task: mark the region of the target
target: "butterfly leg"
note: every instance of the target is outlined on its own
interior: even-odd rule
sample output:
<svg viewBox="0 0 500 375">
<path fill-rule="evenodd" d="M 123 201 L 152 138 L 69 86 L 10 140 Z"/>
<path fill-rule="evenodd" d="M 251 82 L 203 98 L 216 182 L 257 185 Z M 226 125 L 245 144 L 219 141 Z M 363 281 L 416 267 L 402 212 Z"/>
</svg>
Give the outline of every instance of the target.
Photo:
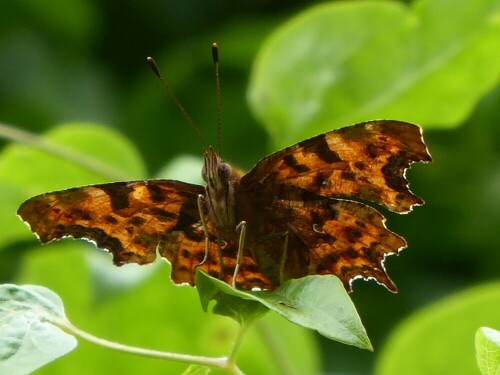
<svg viewBox="0 0 500 375">
<path fill-rule="evenodd" d="M 236 226 L 236 231 L 240 231 L 239 241 L 238 246 L 238 250 L 235 268 L 234 271 L 232 283 L 232 286 L 235 287 L 237 275 L 241 266 L 243 255 L 244 244 L 246 233 L 246 221 L 242 221 Z"/>
<path fill-rule="evenodd" d="M 195 267 L 199 267 L 201 266 L 207 261 L 209 253 L 209 249 L 210 245 L 209 240 L 210 242 L 206 219 L 203 208 L 204 199 L 203 195 L 199 194 L 197 198 L 198 212 L 199 210 L 200 219 L 204 233 L 205 239 L 205 254 L 203 260 Z"/>
<path fill-rule="evenodd" d="M 289 234 L 287 230 L 284 234 L 283 252 L 280 260 L 279 271 L 279 275 L 280 285 L 284 280 L 284 271 L 286 263 L 287 258 L 288 244 L 288 236 Z"/>
</svg>

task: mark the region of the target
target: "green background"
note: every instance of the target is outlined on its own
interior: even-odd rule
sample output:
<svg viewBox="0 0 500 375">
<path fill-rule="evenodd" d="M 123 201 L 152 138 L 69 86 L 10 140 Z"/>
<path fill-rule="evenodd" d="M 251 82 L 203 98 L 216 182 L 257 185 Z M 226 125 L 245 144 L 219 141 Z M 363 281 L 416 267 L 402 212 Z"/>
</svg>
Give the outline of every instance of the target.
<svg viewBox="0 0 500 375">
<path fill-rule="evenodd" d="M 446 373 L 447 352 L 462 353 L 452 360 L 466 373 L 475 373 L 473 353 L 474 327 L 489 325 L 499 330 L 500 318 L 488 309 L 500 305 L 498 286 L 500 253 L 500 91 L 498 86 L 500 50 L 491 43 L 499 40 L 499 1 L 454 1 L 388 2 L 348 2 L 330 10 L 331 2 L 293 1 L 105 1 L 59 0 L 55 1 L 3 0 L 0 15 L 0 123 L 40 134 L 51 130 L 50 139 L 90 153 L 115 167 L 124 180 L 158 176 L 198 180 L 202 145 L 146 64 L 145 56 L 154 56 L 165 77 L 210 144 L 217 144 L 217 115 L 211 43 L 216 40 L 220 47 L 222 98 L 222 156 L 247 170 L 264 155 L 304 138 L 356 122 L 378 118 L 392 118 L 421 124 L 434 162 L 416 166 L 408 173 L 413 191 L 427 202 L 409 215 L 387 213 L 388 227 L 406 238 L 410 246 L 398 257 L 387 258 L 387 267 L 400 292 L 395 296 L 373 282 L 356 281 L 351 295 L 375 348 L 373 353 L 330 341 L 272 315 L 247 339 L 240 365 L 250 373 L 274 373 L 275 347 L 297 373 L 361 374 L 420 373 Z M 171 287 L 165 264 L 139 271 L 133 267 L 114 269 L 106 256 L 103 263 L 92 248 L 69 240 L 42 248 L 15 216 L 16 207 L 31 195 L 51 190 L 107 181 L 113 178 L 74 168 L 74 164 L 2 141 L 0 160 L 0 281 L 37 284 L 52 288 L 63 297 L 70 320 L 81 329 L 129 344 L 194 354 L 223 355 L 235 330 L 231 321 L 203 313 L 193 289 Z M 41 370 L 40 374 L 89 373 L 159 373 L 180 372 L 185 367 L 121 355 L 82 342 L 75 351 Z M 457 295 L 464 304 L 445 298 L 475 285 L 477 289 Z M 170 162 L 181 155 L 192 156 L 173 167 Z M 418 358 L 426 365 L 416 370 L 410 358 Z M 439 308 L 418 311 L 440 299 Z M 71 122 L 73 128 L 53 130 Z M 315 40 L 314 49 L 307 43 L 308 37 Z M 322 108 L 311 116 L 307 110 Z M 119 136 L 100 127 L 120 132 Z"/>
</svg>

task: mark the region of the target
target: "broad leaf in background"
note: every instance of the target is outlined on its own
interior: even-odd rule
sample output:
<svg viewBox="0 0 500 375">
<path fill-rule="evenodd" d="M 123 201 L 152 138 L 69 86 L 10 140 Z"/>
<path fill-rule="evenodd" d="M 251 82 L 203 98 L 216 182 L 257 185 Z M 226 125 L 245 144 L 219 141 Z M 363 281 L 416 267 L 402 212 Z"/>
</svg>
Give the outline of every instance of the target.
<svg viewBox="0 0 500 375">
<path fill-rule="evenodd" d="M 475 336 L 475 343 L 477 363 L 482 375 L 500 375 L 500 332 L 491 328 L 483 327 L 478 329 Z"/>
<path fill-rule="evenodd" d="M 80 123 L 62 125 L 52 130 L 42 137 L 43 142 L 51 142 L 57 150 L 70 153 L 75 152 L 82 157 L 77 160 L 66 160 L 64 155 L 56 156 L 27 145 L 11 144 L 0 153 L 0 191 L 15 191 L 15 194 L 0 194 L 0 218 L 6 218 L 2 223 L 5 229 L 0 232 L 0 246 L 16 240 L 34 238 L 14 213 L 22 202 L 34 195 L 56 190 L 97 183 L 108 182 L 112 180 L 141 179 L 145 177 L 145 168 L 141 159 L 131 142 L 111 129 L 93 124 Z M 91 159 L 91 163 L 87 162 L 86 158 Z M 79 161 L 86 164 L 81 165 Z"/>
<path fill-rule="evenodd" d="M 407 375 L 434 374 L 449 374 L 474 375 L 478 372 L 475 357 L 473 341 L 478 326 L 500 327 L 500 281 L 475 287 L 446 298 L 416 313 L 408 318 L 395 330 L 380 354 L 378 358 L 375 374 L 382 375 L 398 375 L 403 373 Z"/>
<path fill-rule="evenodd" d="M 263 291 L 255 292 L 240 291 L 232 288 L 227 284 L 204 273 L 198 271 L 196 282 L 203 307 L 205 311 L 211 299 L 218 301 L 212 312 L 228 316 L 238 321 L 243 321 L 249 317 L 254 319 L 266 311 L 257 309 L 254 301 L 279 314 L 294 323 L 307 328 L 315 330 L 327 338 L 364 349 L 372 350 L 371 344 L 355 308 L 343 285 L 337 277 L 329 275 L 320 276 L 316 275 L 287 281 L 274 291 L 270 292 Z M 238 309 L 233 308 L 238 305 Z"/>
<path fill-rule="evenodd" d="M 9 284 L 0 285 L 0 374 L 18 375 L 27 374 L 62 356 L 75 348 L 77 344 L 76 339 L 59 328 L 56 323 L 64 324 L 66 319 L 61 299 L 54 293 L 43 287 L 30 285 L 20 286 Z"/>
<path fill-rule="evenodd" d="M 478 0 L 473 2 L 449 0 L 419 0 L 408 6 L 398 2 L 380 1 L 349 1 L 321 4 L 289 21 L 271 36 L 260 51 L 254 66 L 248 95 L 253 112 L 265 126 L 279 146 L 285 146 L 306 137 L 340 127 L 371 119 L 390 118 L 413 122 L 426 126 L 457 126 L 472 110 L 478 99 L 497 84 L 500 71 L 498 41 L 500 37 L 500 3 L 496 0 Z"/>
</svg>

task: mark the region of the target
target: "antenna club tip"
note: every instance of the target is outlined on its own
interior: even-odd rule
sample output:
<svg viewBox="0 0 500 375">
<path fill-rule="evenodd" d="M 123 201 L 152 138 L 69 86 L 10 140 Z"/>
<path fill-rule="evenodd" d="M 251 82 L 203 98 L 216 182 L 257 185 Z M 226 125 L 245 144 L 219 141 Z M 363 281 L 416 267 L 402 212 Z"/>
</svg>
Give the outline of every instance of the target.
<svg viewBox="0 0 500 375">
<path fill-rule="evenodd" d="M 162 76 L 158 67 L 156 63 L 153 58 L 148 56 L 146 59 L 147 62 L 150 67 L 158 78 L 162 79 Z"/>
<path fill-rule="evenodd" d="M 214 42 L 212 45 L 212 55 L 214 63 L 218 63 L 219 59 L 218 52 L 218 47 L 217 43 Z"/>
</svg>

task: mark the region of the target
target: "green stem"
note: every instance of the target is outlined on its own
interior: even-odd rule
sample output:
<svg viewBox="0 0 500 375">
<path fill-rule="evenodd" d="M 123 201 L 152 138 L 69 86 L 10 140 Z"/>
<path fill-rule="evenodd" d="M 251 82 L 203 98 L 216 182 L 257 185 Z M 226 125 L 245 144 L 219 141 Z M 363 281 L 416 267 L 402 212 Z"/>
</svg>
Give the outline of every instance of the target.
<svg viewBox="0 0 500 375">
<path fill-rule="evenodd" d="M 225 368 L 227 360 L 225 357 L 215 358 L 174 353 L 160 351 L 125 345 L 97 337 L 79 329 L 71 324 L 69 321 L 62 323 L 58 323 L 59 327 L 79 337 L 97 345 L 124 352 L 141 356 L 153 358 L 200 365 L 219 368 Z"/>
<path fill-rule="evenodd" d="M 15 127 L 0 123 L 0 137 L 13 141 L 28 145 L 58 157 L 62 158 L 111 180 L 125 180 L 130 179 L 129 175 L 109 165 L 87 155 L 76 151 L 70 148 L 51 141 L 32 133 L 20 129 Z"/>
<path fill-rule="evenodd" d="M 237 354 L 238 356 L 243 340 L 243 338 L 249 326 L 244 323 L 240 323 L 238 331 L 236 337 L 233 343 L 233 345 L 230 351 L 227 361 L 228 366 L 234 366 L 236 362 Z"/>
<path fill-rule="evenodd" d="M 94 344 L 115 350 L 145 357 L 167 360 L 184 363 L 205 366 L 224 370 L 231 375 L 244 375 L 242 371 L 235 365 L 235 356 L 240 345 L 242 338 L 242 328 L 238 333 L 237 338 L 234 344 L 229 357 L 212 357 L 198 356 L 160 351 L 125 345 L 97 337 L 87 332 L 81 330 L 73 325 L 68 321 L 54 323 L 64 330 Z M 229 359 L 233 356 L 232 360 Z"/>
</svg>

